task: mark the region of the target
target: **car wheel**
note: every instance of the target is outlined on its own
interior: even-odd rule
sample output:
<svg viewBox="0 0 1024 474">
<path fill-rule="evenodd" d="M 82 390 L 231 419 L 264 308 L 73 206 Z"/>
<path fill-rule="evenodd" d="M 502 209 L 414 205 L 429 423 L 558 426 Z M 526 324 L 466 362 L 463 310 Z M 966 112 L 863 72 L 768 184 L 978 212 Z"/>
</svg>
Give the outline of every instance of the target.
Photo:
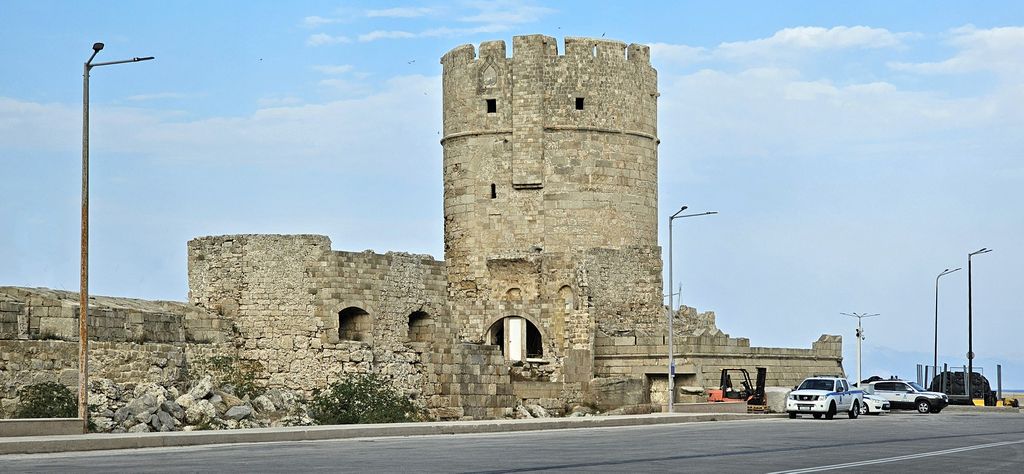
<svg viewBox="0 0 1024 474">
<path fill-rule="evenodd" d="M 852 407 L 848 413 L 848 417 L 851 419 L 857 419 L 861 412 L 860 404 L 859 401 L 855 400 Z"/>
<path fill-rule="evenodd" d="M 865 403 L 860 405 L 859 412 L 860 410 L 860 415 L 866 415 L 871 414 L 868 403 Z"/>
<path fill-rule="evenodd" d="M 837 409 L 835 404 L 836 403 L 832 402 L 829 407 L 828 411 L 825 414 L 825 418 L 829 420 L 833 419 L 836 413 L 837 413 Z"/>
<path fill-rule="evenodd" d="M 788 414 L 790 419 L 794 419 L 797 418 L 797 413 L 793 412 L 789 412 Z"/>
<path fill-rule="evenodd" d="M 930 403 L 926 400 L 923 399 L 916 402 L 916 407 L 918 412 L 924 414 L 931 412 L 931 407 Z"/>
<path fill-rule="evenodd" d="M 813 413 L 812 416 L 816 419 L 820 419 L 822 416 L 822 414 L 820 413 Z"/>
</svg>

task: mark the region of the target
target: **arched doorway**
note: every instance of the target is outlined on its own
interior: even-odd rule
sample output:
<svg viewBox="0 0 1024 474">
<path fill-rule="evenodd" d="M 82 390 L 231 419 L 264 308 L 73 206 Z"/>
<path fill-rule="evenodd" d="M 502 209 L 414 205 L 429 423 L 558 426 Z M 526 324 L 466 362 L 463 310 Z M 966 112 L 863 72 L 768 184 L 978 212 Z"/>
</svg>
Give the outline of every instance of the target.
<svg viewBox="0 0 1024 474">
<path fill-rule="evenodd" d="M 539 329 L 530 321 L 524 318 L 516 316 L 510 316 L 497 320 L 488 330 L 486 339 L 489 344 L 499 346 L 506 360 L 515 361 L 522 361 L 528 359 L 538 359 L 543 357 L 543 337 Z"/>
</svg>

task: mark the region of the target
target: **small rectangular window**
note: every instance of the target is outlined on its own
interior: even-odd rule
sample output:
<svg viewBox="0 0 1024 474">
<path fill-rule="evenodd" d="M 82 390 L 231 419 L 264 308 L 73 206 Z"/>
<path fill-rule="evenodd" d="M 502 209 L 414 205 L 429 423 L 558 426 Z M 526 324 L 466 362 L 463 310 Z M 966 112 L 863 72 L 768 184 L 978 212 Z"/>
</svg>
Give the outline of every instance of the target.
<svg viewBox="0 0 1024 474">
<path fill-rule="evenodd" d="M 496 186 L 493 182 L 490 186 L 490 195 L 491 199 L 495 199 L 496 197 Z"/>
<path fill-rule="evenodd" d="M 584 110 L 584 98 L 582 97 L 578 97 L 576 98 L 575 99 L 575 109 L 578 110 Z"/>
<path fill-rule="evenodd" d="M 486 99 L 487 114 L 488 113 L 496 113 L 496 99 Z"/>
</svg>

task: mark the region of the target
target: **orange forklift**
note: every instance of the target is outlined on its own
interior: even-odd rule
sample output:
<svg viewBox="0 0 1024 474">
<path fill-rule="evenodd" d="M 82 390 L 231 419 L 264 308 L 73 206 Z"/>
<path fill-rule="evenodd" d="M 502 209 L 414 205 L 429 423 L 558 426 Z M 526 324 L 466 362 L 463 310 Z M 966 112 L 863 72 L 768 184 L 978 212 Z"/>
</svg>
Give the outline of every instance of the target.
<svg viewBox="0 0 1024 474">
<path fill-rule="evenodd" d="M 717 402 L 734 403 L 745 402 L 749 412 L 767 412 L 767 404 L 765 392 L 765 388 L 767 369 L 763 367 L 757 367 L 756 385 L 752 385 L 748 370 L 741 368 L 730 368 L 722 369 L 718 389 L 708 390 L 708 402 Z M 733 376 L 740 378 L 740 386 L 735 386 L 733 382 Z"/>
</svg>

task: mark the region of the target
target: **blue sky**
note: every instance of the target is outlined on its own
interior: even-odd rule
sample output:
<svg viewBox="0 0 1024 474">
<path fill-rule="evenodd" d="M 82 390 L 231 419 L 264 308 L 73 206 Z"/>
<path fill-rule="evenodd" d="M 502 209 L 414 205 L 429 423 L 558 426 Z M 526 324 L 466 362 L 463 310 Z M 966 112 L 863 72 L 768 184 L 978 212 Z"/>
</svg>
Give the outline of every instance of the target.
<svg viewBox="0 0 1024 474">
<path fill-rule="evenodd" d="M 604 37 L 652 45 L 652 61 L 659 72 L 660 212 L 665 218 L 683 204 L 721 214 L 676 222 L 675 273 L 687 305 L 717 312 L 719 327 L 756 345 L 806 347 L 822 333 L 844 335 L 847 373 L 855 374 L 854 321 L 839 312 L 882 313 L 866 322 L 864 373 L 913 376 L 915 363 L 931 362 L 935 276 L 946 267 L 966 267 L 966 253 L 985 246 L 996 250 L 974 259 L 974 349 L 988 374 L 1003 363 L 1005 385 L 1024 389 L 1024 351 L 1021 347 L 1024 173 L 1024 2 L 451 2 L 63 2 L 1 0 L 0 5 L 0 171 L 0 284 L 77 290 L 81 119 L 81 67 L 96 40 L 107 44 L 97 61 L 152 55 L 156 61 L 98 68 L 92 74 L 91 292 L 100 294 L 183 301 L 187 296 L 185 242 L 197 236 L 236 233 L 318 233 L 330 236 L 336 250 L 414 251 L 442 258 L 440 56 L 457 45 L 526 34 Z M 966 350 L 967 268 L 941 279 L 939 361 L 962 364 Z"/>
</svg>

